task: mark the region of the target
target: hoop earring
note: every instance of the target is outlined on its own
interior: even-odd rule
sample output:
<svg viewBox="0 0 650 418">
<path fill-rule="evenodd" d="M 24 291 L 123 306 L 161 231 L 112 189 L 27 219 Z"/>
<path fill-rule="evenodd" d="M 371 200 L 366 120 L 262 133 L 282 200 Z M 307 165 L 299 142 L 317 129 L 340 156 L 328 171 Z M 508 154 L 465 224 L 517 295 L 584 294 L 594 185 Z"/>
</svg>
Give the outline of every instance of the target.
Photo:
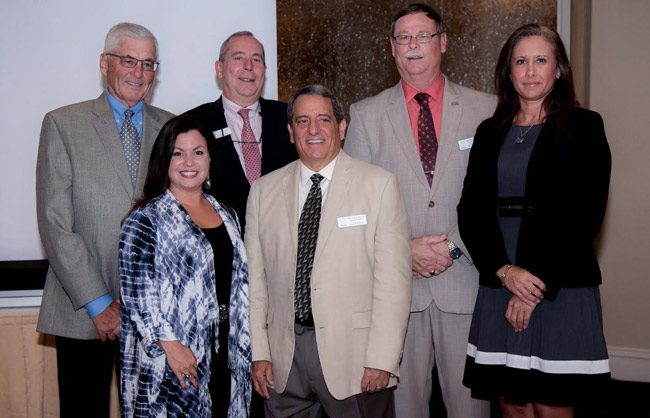
<svg viewBox="0 0 650 418">
<path fill-rule="evenodd" d="M 211 187 L 211 183 L 210 176 L 208 175 L 204 183 L 204 186 L 205 190 L 209 190 Z"/>
</svg>

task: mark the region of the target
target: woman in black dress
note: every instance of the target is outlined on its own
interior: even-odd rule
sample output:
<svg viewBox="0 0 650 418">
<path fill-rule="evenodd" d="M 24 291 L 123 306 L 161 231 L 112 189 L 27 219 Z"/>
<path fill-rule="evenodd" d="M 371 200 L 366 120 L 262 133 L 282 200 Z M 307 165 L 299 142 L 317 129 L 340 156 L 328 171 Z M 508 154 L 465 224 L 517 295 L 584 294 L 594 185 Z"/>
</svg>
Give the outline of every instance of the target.
<svg viewBox="0 0 650 418">
<path fill-rule="evenodd" d="M 498 399 L 505 417 L 572 417 L 574 406 L 584 394 L 594 396 L 610 378 L 608 359 L 603 333 L 599 289 L 601 276 L 593 245 L 605 213 L 610 175 L 611 157 L 600 115 L 580 107 L 576 99 L 567 55 L 558 34 L 550 28 L 531 23 L 516 30 L 501 49 L 494 78 L 499 101 L 494 116 L 480 124 L 474 139 L 462 196 L 458 208 L 460 233 L 480 274 L 480 286 L 470 332 L 464 382 L 476 397 Z"/>
</svg>

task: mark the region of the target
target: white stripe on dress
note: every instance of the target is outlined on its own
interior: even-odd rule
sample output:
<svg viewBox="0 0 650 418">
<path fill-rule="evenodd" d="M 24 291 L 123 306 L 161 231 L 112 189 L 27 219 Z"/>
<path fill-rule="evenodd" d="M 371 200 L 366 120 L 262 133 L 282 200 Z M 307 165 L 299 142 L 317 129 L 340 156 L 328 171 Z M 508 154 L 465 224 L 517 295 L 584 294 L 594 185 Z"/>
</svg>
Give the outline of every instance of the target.
<svg viewBox="0 0 650 418">
<path fill-rule="evenodd" d="M 545 360 L 535 356 L 526 356 L 500 352 L 490 352 L 478 351 L 476 346 L 472 344 L 468 344 L 467 355 L 474 358 L 475 364 L 492 365 L 503 365 L 514 368 L 526 370 L 534 369 L 545 373 L 556 374 L 586 374 L 590 375 L 601 374 L 610 372 L 609 363 L 608 359 L 598 360 Z"/>
</svg>

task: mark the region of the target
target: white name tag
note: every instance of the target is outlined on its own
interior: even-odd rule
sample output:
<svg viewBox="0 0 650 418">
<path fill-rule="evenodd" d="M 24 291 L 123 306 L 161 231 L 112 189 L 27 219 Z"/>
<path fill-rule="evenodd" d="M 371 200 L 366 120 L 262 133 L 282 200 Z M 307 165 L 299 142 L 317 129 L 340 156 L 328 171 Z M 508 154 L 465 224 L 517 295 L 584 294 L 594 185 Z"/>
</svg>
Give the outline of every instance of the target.
<svg viewBox="0 0 650 418">
<path fill-rule="evenodd" d="M 231 134 L 231 129 L 228 127 L 224 128 L 219 130 L 213 131 L 213 136 L 214 134 L 215 138 L 220 138 L 224 136 L 227 136 Z"/>
<path fill-rule="evenodd" d="M 474 137 L 470 137 L 470 138 L 463 139 L 458 141 L 458 145 L 460 150 L 464 150 L 472 148 Z"/>
<path fill-rule="evenodd" d="M 367 224 L 366 214 L 361 214 L 359 215 L 355 215 L 343 217 L 340 217 L 337 219 L 339 228 L 344 228 L 363 225 Z"/>
</svg>

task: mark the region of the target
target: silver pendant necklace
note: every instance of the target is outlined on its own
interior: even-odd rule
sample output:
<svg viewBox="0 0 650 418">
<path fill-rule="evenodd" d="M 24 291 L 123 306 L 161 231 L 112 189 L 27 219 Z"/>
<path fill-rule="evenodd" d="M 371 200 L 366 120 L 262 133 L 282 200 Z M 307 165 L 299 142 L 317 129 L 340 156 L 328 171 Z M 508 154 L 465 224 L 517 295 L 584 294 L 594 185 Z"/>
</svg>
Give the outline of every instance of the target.
<svg viewBox="0 0 650 418">
<path fill-rule="evenodd" d="M 521 144 L 525 142 L 526 138 L 526 136 L 531 129 L 537 125 L 532 124 L 534 125 L 529 126 L 524 132 L 521 127 L 522 126 L 518 126 L 519 131 L 520 135 L 516 137 L 515 141 L 515 144 Z"/>
</svg>

